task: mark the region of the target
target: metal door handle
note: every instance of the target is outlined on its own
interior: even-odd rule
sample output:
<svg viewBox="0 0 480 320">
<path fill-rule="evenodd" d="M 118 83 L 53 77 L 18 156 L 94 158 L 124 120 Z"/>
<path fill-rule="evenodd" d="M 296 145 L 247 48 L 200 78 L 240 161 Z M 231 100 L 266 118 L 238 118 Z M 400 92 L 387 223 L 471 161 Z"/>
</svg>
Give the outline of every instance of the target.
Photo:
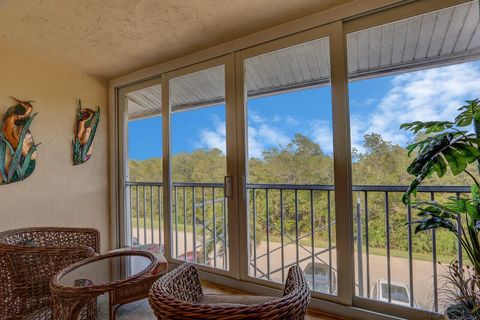
<svg viewBox="0 0 480 320">
<path fill-rule="evenodd" d="M 232 180 L 231 176 L 225 176 L 224 179 L 224 197 L 229 198 L 230 198 L 233 196 L 232 193 Z"/>
</svg>

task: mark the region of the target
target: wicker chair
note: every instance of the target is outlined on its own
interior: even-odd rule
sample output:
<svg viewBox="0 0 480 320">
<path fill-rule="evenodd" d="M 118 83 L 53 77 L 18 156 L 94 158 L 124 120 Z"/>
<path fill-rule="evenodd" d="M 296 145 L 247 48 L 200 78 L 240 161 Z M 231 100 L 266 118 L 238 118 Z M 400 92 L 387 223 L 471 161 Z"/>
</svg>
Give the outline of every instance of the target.
<svg viewBox="0 0 480 320">
<path fill-rule="evenodd" d="M 50 319 L 52 299 L 50 291 L 50 281 L 53 275 L 69 265 L 99 253 L 100 247 L 100 238 L 99 233 L 96 229 L 76 228 L 62 228 L 46 227 L 44 228 L 26 228 L 0 232 L 0 319 Z M 91 304 L 88 315 L 95 311 L 96 305 Z"/>
<path fill-rule="evenodd" d="M 290 267 L 284 291 L 283 297 L 248 296 L 230 295 L 204 295 L 196 268 L 191 264 L 186 263 L 167 274 L 154 283 L 149 293 L 149 302 L 155 314 L 158 319 L 233 319 L 262 319 L 275 320 L 279 319 L 292 320 L 304 319 L 307 307 L 310 301 L 310 291 L 302 271 L 298 266 Z"/>
</svg>

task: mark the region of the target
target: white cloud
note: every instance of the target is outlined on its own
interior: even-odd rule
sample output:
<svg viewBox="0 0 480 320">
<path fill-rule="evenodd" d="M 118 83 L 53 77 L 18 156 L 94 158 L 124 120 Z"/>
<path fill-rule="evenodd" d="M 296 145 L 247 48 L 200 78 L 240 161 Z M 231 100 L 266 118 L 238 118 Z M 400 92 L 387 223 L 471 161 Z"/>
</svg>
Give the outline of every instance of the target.
<svg viewBox="0 0 480 320">
<path fill-rule="evenodd" d="M 248 117 L 249 119 L 248 134 L 248 149 L 249 157 L 254 157 L 258 158 L 262 157 L 262 152 L 270 147 L 284 147 L 291 141 L 291 137 L 289 137 L 281 127 L 273 126 L 270 123 L 279 123 L 293 126 L 298 123 L 294 118 L 289 116 L 283 117 L 277 115 L 273 115 L 267 119 L 264 115 L 259 114 L 255 112 L 250 112 Z M 225 122 L 220 122 L 216 116 L 213 120 L 215 125 L 215 129 L 204 129 L 200 131 L 200 142 L 197 147 L 202 148 L 219 148 L 225 155 L 226 142 Z"/>
<path fill-rule="evenodd" d="M 265 147 L 259 140 L 258 136 L 258 132 L 256 128 L 249 126 L 248 129 L 248 151 L 249 157 L 252 157 L 259 158 L 262 156 L 262 152 L 265 148 Z"/>
<path fill-rule="evenodd" d="M 266 122 L 266 119 L 257 113 L 255 112 L 249 112 L 248 117 L 250 122 L 255 123 L 262 123 Z"/>
<path fill-rule="evenodd" d="M 270 147 L 285 147 L 292 139 L 286 135 L 283 130 L 266 124 L 261 124 L 260 126 L 256 127 L 252 125 L 248 127 L 248 151 L 249 157 L 254 157 L 259 158 L 262 156 L 262 152 Z"/>
<path fill-rule="evenodd" d="M 285 147 L 291 140 L 281 129 L 267 125 L 264 123 L 257 126 L 248 126 L 248 151 L 250 157 L 261 157 L 263 151 L 269 147 Z M 208 149 L 216 148 L 220 150 L 226 155 L 226 135 L 225 122 L 221 122 L 214 118 L 215 129 L 202 129 L 200 132 L 200 142 L 196 147 L 203 148 L 210 148 Z"/>
<path fill-rule="evenodd" d="M 271 120 L 273 122 L 278 122 L 282 121 L 282 118 L 280 116 L 276 115 L 274 115 Z"/>
<path fill-rule="evenodd" d="M 312 121 L 310 124 L 310 133 L 312 137 L 313 141 L 320 145 L 323 152 L 327 154 L 333 154 L 333 135 L 331 126 L 329 122 L 325 121 Z"/>
<path fill-rule="evenodd" d="M 258 129 L 258 138 L 262 141 L 267 145 L 273 145 L 277 146 L 284 147 L 289 143 L 291 139 L 285 134 L 284 134 L 282 130 L 278 128 L 270 126 L 266 124 L 262 124 Z"/>
<path fill-rule="evenodd" d="M 364 152 L 363 142 L 366 129 L 368 128 L 368 123 L 364 122 L 364 120 L 360 117 L 353 114 L 352 114 L 350 118 L 351 125 L 350 128 L 351 142 L 352 148 L 356 149 L 360 152 Z"/>
<path fill-rule="evenodd" d="M 226 131 L 225 122 L 221 122 L 214 118 L 215 128 L 216 129 L 212 130 L 204 129 L 200 131 L 200 135 L 201 143 L 200 147 L 205 147 L 211 149 L 215 148 L 221 150 L 223 154 L 226 154 Z"/>
<path fill-rule="evenodd" d="M 352 146 L 361 150 L 360 144 L 363 140 L 363 135 L 371 133 L 380 133 L 383 138 L 396 144 L 405 145 L 412 139 L 411 134 L 399 129 L 400 124 L 414 121 L 451 120 L 459 107 L 463 105 L 465 100 L 475 98 L 480 95 L 480 68 L 478 64 L 470 63 L 402 74 L 394 77 L 392 81 L 392 87 L 379 102 L 375 110 L 366 117 L 359 114 L 352 114 L 351 125 Z"/>
<path fill-rule="evenodd" d="M 369 98 L 365 100 L 364 105 L 366 106 L 370 106 L 377 102 L 379 100 L 375 98 Z"/>
<path fill-rule="evenodd" d="M 300 124 L 298 120 L 290 116 L 286 116 L 284 120 L 284 123 L 290 126 L 296 126 Z"/>
<path fill-rule="evenodd" d="M 353 112 L 350 116 L 351 146 L 363 153 L 363 140 L 365 134 L 378 133 L 385 139 L 397 144 L 406 145 L 412 138 L 411 133 L 399 129 L 400 124 L 413 121 L 450 120 L 465 100 L 480 97 L 480 63 L 469 63 L 402 74 L 392 78 L 390 90 L 380 99 L 369 98 L 364 101 L 356 101 L 352 98 L 352 105 L 356 104 L 361 108 L 354 108 L 358 110 L 372 109 L 368 112 Z M 322 150 L 326 153 L 333 153 L 333 141 L 331 124 L 326 121 L 311 120 L 299 127 L 301 123 L 293 116 L 267 115 L 249 112 L 248 141 L 249 157 L 261 157 L 264 150 L 270 147 L 285 147 L 292 139 L 293 130 L 305 134 L 321 146 Z M 213 128 L 200 130 L 201 141 L 198 147 L 217 148 L 226 153 L 226 143 L 225 122 L 214 117 Z"/>
</svg>

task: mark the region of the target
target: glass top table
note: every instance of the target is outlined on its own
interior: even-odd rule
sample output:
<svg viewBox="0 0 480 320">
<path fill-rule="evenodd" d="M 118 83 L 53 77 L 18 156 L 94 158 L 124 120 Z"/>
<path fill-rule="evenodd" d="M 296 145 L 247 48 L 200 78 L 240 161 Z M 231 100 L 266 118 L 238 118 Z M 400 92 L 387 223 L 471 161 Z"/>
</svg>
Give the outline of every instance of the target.
<svg viewBox="0 0 480 320">
<path fill-rule="evenodd" d="M 104 293 L 109 293 L 116 292 L 125 294 L 127 297 L 136 298 L 139 292 L 138 288 L 143 289 L 141 293 L 149 288 L 154 280 L 158 279 L 159 275 L 155 273 L 155 267 L 158 261 L 156 257 L 151 253 L 144 251 L 118 251 L 104 254 L 83 260 L 64 269 L 51 279 L 51 287 L 53 298 L 53 305 L 54 319 L 59 320 L 78 320 L 84 306 L 89 310 L 96 310 L 96 297 Z"/>
<path fill-rule="evenodd" d="M 117 255 L 113 256 L 107 257 L 84 264 L 68 272 L 59 278 L 58 280 L 61 285 L 71 287 L 80 287 L 102 285 L 120 281 L 127 280 L 133 276 L 143 272 L 149 267 L 152 262 L 152 260 L 145 256 L 139 255 Z"/>
</svg>

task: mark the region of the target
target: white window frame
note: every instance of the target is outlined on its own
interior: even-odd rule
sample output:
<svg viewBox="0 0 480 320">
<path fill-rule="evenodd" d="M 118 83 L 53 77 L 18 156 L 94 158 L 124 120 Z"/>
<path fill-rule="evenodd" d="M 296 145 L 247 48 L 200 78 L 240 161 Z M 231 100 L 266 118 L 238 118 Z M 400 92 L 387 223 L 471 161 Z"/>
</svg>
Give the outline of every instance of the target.
<svg viewBox="0 0 480 320">
<path fill-rule="evenodd" d="M 420 0 L 416 1 L 386 0 L 356 0 L 350 3 L 288 23 L 178 59 L 115 79 L 110 82 L 109 129 L 110 133 L 111 247 L 128 246 L 128 242 L 123 235 L 128 227 L 128 221 L 124 220 L 126 152 L 125 140 L 126 136 L 126 109 L 121 97 L 126 93 L 162 82 L 163 160 L 164 168 L 170 168 L 170 117 L 168 80 L 179 75 L 201 70 L 214 65 L 225 64 L 226 76 L 226 103 L 234 110 L 226 121 L 237 125 L 228 127 L 231 138 L 227 147 L 231 155 L 228 174 L 234 177 L 234 201 L 229 201 L 229 231 L 230 268 L 228 272 L 199 266 L 201 275 L 209 280 L 260 294 L 279 293 L 282 288 L 280 284 L 248 277 L 246 182 L 245 176 L 246 164 L 245 118 L 244 107 L 245 102 L 243 60 L 252 56 L 328 36 L 330 44 L 333 132 L 334 140 L 334 158 L 336 219 L 343 222 L 337 226 L 338 297 L 314 292 L 311 307 L 333 314 L 361 319 L 393 319 L 397 317 L 418 319 L 439 316 L 430 312 L 380 302 L 355 296 L 354 280 L 353 224 L 352 213 L 351 168 L 346 47 L 346 34 L 353 32 L 463 3 L 469 0 Z M 171 230 L 170 217 L 171 207 L 169 199 L 170 185 L 170 170 L 164 170 L 164 220 L 166 228 L 163 233 L 167 260 L 174 266 L 180 262 L 171 259 L 170 248 Z"/>
</svg>

